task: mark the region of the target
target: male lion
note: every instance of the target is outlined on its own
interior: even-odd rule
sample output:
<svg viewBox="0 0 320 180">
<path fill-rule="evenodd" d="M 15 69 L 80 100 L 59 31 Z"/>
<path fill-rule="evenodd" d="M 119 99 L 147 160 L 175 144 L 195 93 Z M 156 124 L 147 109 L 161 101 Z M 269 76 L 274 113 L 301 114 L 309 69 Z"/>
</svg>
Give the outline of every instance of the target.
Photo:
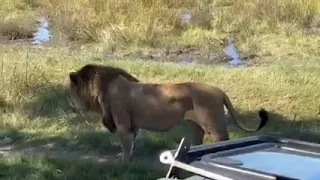
<svg viewBox="0 0 320 180">
<path fill-rule="evenodd" d="M 68 91 L 68 98 L 70 105 L 83 111 L 87 111 L 91 110 L 100 114 L 104 125 L 110 132 L 114 133 L 116 128 L 113 119 L 108 102 L 110 101 L 107 93 L 108 87 L 110 82 L 120 75 L 121 75 L 131 81 L 136 82 L 140 81 L 123 69 L 115 67 L 110 66 L 106 66 L 91 64 L 87 64 L 80 69 L 76 72 L 71 72 L 69 75 L 70 81 Z"/>
<path fill-rule="evenodd" d="M 178 83 L 156 84 L 142 83 L 128 73 L 121 69 L 108 66 L 85 65 L 80 71 L 70 73 L 70 99 L 76 107 L 85 110 L 94 110 L 101 113 L 105 125 L 111 132 L 115 132 L 120 135 L 122 150 L 122 160 L 131 160 L 135 137 L 139 128 L 154 131 L 166 131 L 183 120 L 188 120 L 191 130 L 192 135 L 188 142 L 193 145 L 202 144 L 203 138 L 206 131 L 211 134 L 216 141 L 229 140 L 226 123 L 224 119 L 224 104 L 227 108 L 231 116 L 239 127 L 246 131 L 254 132 L 259 130 L 266 125 L 268 118 L 268 113 L 263 108 L 258 112 L 261 120 L 260 124 L 254 131 L 243 127 L 239 124 L 237 113 L 225 92 L 218 88 L 201 83 L 190 83 L 192 82 Z"/>
</svg>

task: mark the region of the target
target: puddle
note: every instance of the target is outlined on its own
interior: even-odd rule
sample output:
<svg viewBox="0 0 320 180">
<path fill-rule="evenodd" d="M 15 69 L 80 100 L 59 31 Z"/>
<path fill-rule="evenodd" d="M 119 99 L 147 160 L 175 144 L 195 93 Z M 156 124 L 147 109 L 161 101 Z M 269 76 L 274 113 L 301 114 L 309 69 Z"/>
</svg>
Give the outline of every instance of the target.
<svg viewBox="0 0 320 180">
<path fill-rule="evenodd" d="M 225 53 L 232 58 L 232 60 L 228 62 L 227 67 L 247 67 L 247 62 L 244 61 L 240 59 L 240 57 L 239 53 L 238 53 L 236 48 L 234 46 L 234 40 L 233 38 L 229 38 L 228 40 L 228 44 L 226 48 L 224 50 Z"/>
<path fill-rule="evenodd" d="M 183 58 L 179 63 L 182 65 L 186 65 L 184 66 L 189 65 L 193 65 L 193 63 L 191 59 L 187 58 Z"/>
<path fill-rule="evenodd" d="M 192 22 L 191 21 L 192 16 L 190 12 L 183 12 L 180 16 L 181 20 L 181 25 L 183 26 L 188 25 Z"/>
<path fill-rule="evenodd" d="M 234 40 L 233 38 L 229 38 L 228 40 L 228 44 L 223 50 L 225 54 L 229 56 L 232 60 L 231 60 L 224 66 L 229 67 L 247 67 L 248 65 L 246 61 L 242 60 L 241 61 L 240 55 L 237 51 L 236 47 L 234 45 Z M 179 64 L 186 66 L 190 65 L 194 65 L 196 63 L 189 58 L 187 57 L 183 57 L 179 62 Z"/>
<path fill-rule="evenodd" d="M 50 40 L 51 36 L 51 35 L 48 29 L 48 20 L 46 18 L 42 17 L 40 19 L 39 17 L 38 23 L 39 21 L 39 25 L 36 32 L 32 35 L 34 36 L 32 40 L 32 44 L 43 44 L 41 43 L 46 42 Z"/>
</svg>

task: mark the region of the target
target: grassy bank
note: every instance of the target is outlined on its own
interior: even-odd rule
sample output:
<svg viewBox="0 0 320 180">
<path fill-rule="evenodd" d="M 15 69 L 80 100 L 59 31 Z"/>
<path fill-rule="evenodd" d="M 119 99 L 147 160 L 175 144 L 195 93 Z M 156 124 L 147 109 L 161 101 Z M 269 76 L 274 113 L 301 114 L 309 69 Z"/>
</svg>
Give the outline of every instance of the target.
<svg viewBox="0 0 320 180">
<path fill-rule="evenodd" d="M 36 29 L 36 24 L 37 16 L 39 16 L 39 12 L 35 7 L 28 4 L 27 1 L 13 0 L 0 0 L 1 5 L 0 10 L 0 38 L 3 37 L 10 39 L 20 39 L 31 38 L 33 34 L 33 33 Z"/>
<path fill-rule="evenodd" d="M 145 82 L 167 82 L 198 81 L 218 86 L 227 92 L 235 106 L 242 114 L 247 126 L 255 126 L 257 118 L 257 111 L 260 107 L 264 107 L 271 112 L 270 123 L 260 133 L 248 134 L 233 128 L 230 133 L 231 138 L 242 137 L 255 134 L 278 133 L 284 136 L 311 141 L 320 142 L 319 136 L 315 135 L 320 131 L 319 107 L 320 69 L 319 57 L 311 56 L 303 61 L 297 57 L 291 61 L 285 61 L 262 67 L 254 67 L 243 69 L 230 69 L 222 67 L 206 66 L 183 66 L 171 63 L 162 63 L 125 60 L 121 61 L 95 58 L 99 51 L 92 49 L 73 49 L 69 47 L 49 47 L 41 49 L 18 45 L 2 45 L 0 49 L 1 58 L 0 101 L 0 129 L 7 129 L 1 133 L 0 138 L 2 143 L 9 138 L 8 144 L 16 144 L 17 148 L 46 146 L 49 144 L 56 151 L 80 151 L 84 154 L 94 152 L 102 156 L 113 156 L 120 151 L 118 137 L 108 133 L 94 114 L 77 114 L 70 109 L 65 98 L 65 85 L 68 79 L 68 72 L 79 68 L 88 63 L 94 63 L 119 66 L 126 69 Z M 37 179 L 59 179 L 67 177 L 88 179 L 87 175 L 72 172 L 87 172 L 94 175 L 89 179 L 99 179 L 102 172 L 104 177 L 120 179 L 118 165 L 109 171 L 102 171 L 103 167 L 107 169 L 113 165 L 105 164 L 80 164 L 73 168 L 68 161 L 60 160 L 53 160 L 61 165 L 56 168 L 69 173 L 58 176 L 53 175 L 56 171 L 50 160 L 32 157 L 17 158 L 12 155 L 13 160 L 7 160 L 3 161 L 7 168 L 11 168 L 9 172 L 21 168 L 21 173 L 10 174 L 18 179 L 25 173 Z M 187 130 L 181 125 L 165 133 L 158 133 L 144 132 L 139 135 L 133 166 L 142 162 L 150 163 L 150 159 L 157 160 L 157 155 L 161 150 L 175 148 L 178 142 Z M 120 177 L 128 177 L 138 180 L 145 171 L 144 169 L 131 167 L 128 173 Z M 36 171 L 22 167 L 27 166 L 42 166 L 46 170 Z M 163 172 L 156 168 L 147 171 L 153 176 L 157 176 Z M 205 142 L 212 142 L 208 136 Z M 22 166 L 14 165 L 20 163 L 25 162 Z M 85 169 L 92 166 L 98 168 Z"/>
<path fill-rule="evenodd" d="M 163 47 L 168 48 L 178 47 L 182 48 L 190 46 L 203 49 L 211 52 L 220 51 L 226 42 L 226 38 L 232 34 L 237 39 L 236 43 L 241 52 L 267 56 L 289 57 L 287 50 L 302 54 L 309 50 L 303 44 L 314 46 L 314 42 L 320 39 L 316 36 L 320 31 L 320 6 L 318 0 L 286 0 L 282 1 L 272 0 L 209 0 L 205 1 L 195 0 L 181 1 L 149 0 L 128 1 L 124 0 L 96 0 L 92 1 L 84 0 L 72 0 L 67 2 L 60 0 L 55 1 L 47 0 L 43 1 L 17 0 L 2 0 L 1 14 L 2 24 L 0 31 L 2 35 L 13 37 L 28 37 L 34 26 L 36 16 L 45 15 L 50 18 L 51 29 L 54 33 L 55 42 L 69 41 L 81 43 L 92 42 L 100 42 L 105 50 L 110 50 Z M 189 13 L 192 17 L 190 21 L 192 25 L 183 25 L 181 17 L 182 13 Z"/>
</svg>

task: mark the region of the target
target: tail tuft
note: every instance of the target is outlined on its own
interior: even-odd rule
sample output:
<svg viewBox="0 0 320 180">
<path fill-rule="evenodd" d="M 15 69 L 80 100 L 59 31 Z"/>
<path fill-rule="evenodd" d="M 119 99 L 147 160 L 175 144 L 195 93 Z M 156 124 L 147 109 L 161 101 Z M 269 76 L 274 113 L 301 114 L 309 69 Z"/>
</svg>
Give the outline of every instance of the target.
<svg viewBox="0 0 320 180">
<path fill-rule="evenodd" d="M 259 114 L 259 116 L 261 120 L 261 122 L 257 130 L 259 130 L 266 125 L 269 119 L 269 117 L 268 113 L 265 109 L 261 108 L 263 109 L 260 109 Z"/>
</svg>

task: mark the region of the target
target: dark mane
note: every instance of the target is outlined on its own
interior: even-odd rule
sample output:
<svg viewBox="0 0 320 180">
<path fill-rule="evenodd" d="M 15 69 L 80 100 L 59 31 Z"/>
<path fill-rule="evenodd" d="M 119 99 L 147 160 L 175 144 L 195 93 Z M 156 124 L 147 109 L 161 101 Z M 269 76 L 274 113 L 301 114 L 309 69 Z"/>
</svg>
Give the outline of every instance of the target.
<svg viewBox="0 0 320 180">
<path fill-rule="evenodd" d="M 88 82 L 94 75 L 99 74 L 100 74 L 103 79 L 104 82 L 109 82 L 116 78 L 119 75 L 121 75 L 128 79 L 128 80 L 136 82 L 139 82 L 139 80 L 135 77 L 125 70 L 121 68 L 117 67 L 100 65 L 90 64 L 88 64 L 84 66 L 79 70 L 77 72 L 81 77 L 82 80 L 86 82 Z"/>
<path fill-rule="evenodd" d="M 124 69 L 118 67 L 101 65 L 91 64 L 87 64 L 77 71 L 75 72 L 81 83 L 77 85 L 86 96 L 84 100 L 90 105 L 91 110 L 99 111 L 100 107 L 97 96 L 96 91 L 92 91 L 92 85 L 100 91 L 104 91 L 107 86 L 115 79 L 120 75 L 126 78 L 130 81 L 139 82 L 139 80 Z M 108 112 L 108 119 L 103 118 L 103 124 L 110 132 L 114 133 L 116 128 L 110 109 Z M 108 94 L 104 97 L 108 104 L 109 99 Z"/>
</svg>

